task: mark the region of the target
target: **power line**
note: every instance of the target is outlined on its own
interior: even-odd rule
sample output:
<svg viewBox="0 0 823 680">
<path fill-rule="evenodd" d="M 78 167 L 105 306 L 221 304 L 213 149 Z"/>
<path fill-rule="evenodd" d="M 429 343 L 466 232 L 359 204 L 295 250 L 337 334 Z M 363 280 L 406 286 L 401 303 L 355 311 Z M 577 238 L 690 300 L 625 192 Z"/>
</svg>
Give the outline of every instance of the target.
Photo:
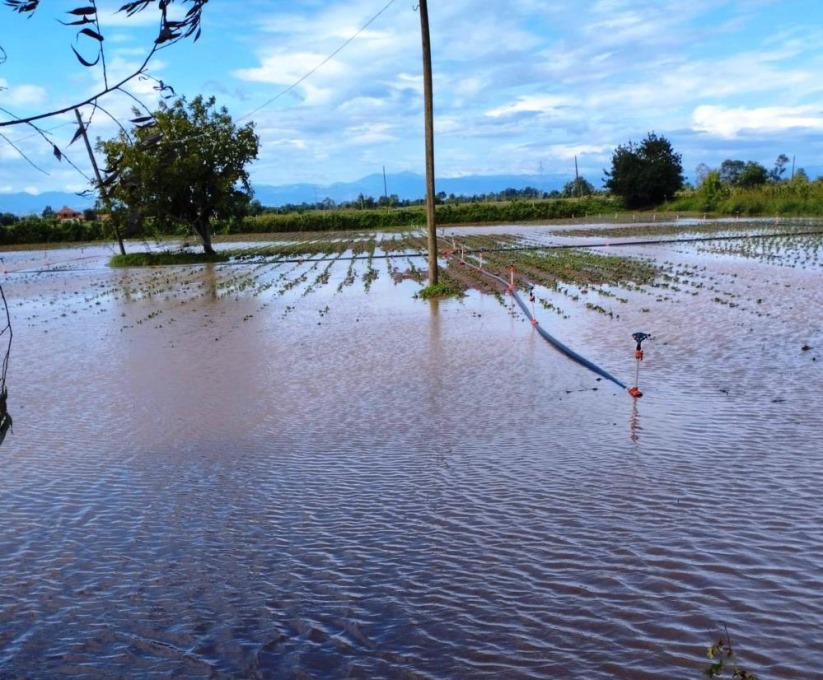
<svg viewBox="0 0 823 680">
<path fill-rule="evenodd" d="M 296 81 L 273 97 L 238 119 L 238 122 L 243 120 L 249 117 L 270 105 L 286 94 L 290 92 L 307 79 L 332 59 L 359 36 L 364 31 L 392 5 L 397 1 L 395 0 L 389 0 L 389 2 L 373 16 L 354 34 L 350 37 L 335 50 L 309 71 Z"/>
<path fill-rule="evenodd" d="M 239 122 L 249 118 L 254 114 L 269 106 L 276 101 L 297 87 L 330 61 L 357 38 L 375 21 L 393 5 L 398 0 L 390 0 L 386 4 L 353 34 L 331 53 L 315 66 L 293 83 L 259 106 L 240 117 L 235 120 Z M 180 138 L 171 141 L 183 142 L 205 137 L 207 133 L 203 133 L 184 138 Z M 88 177 L 77 168 L 73 166 L 85 179 L 90 181 Z M 9 140 L 4 138 L 4 141 L 10 144 Z M 57 127 L 67 124 L 65 123 Z"/>
</svg>

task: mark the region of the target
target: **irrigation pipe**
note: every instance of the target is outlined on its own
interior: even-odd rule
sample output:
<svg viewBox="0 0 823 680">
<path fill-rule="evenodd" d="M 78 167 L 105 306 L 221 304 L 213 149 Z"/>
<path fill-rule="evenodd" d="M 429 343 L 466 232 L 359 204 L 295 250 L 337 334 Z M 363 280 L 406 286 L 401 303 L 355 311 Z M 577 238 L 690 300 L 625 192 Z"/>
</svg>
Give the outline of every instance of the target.
<svg viewBox="0 0 823 680">
<path fill-rule="evenodd" d="M 811 231 L 770 233 L 764 234 L 743 234 L 727 236 L 706 236 L 686 238 L 668 238 L 625 241 L 607 241 L 595 243 L 553 244 L 477 249 L 473 250 L 466 249 L 464 252 L 468 254 L 474 254 L 478 252 L 511 252 L 535 250 L 578 249 L 648 245 L 705 242 L 713 241 L 772 238 L 790 236 L 804 236 L 823 235 L 823 231 L 815 230 Z M 565 238 L 575 238 L 564 236 L 558 233 L 558 236 Z M 588 237 L 576 237 L 580 238 L 590 238 Z"/>
<path fill-rule="evenodd" d="M 538 244 L 514 247 L 463 249 L 463 254 L 477 254 L 483 252 L 513 252 L 539 250 L 579 249 L 681 243 L 689 243 L 728 240 L 771 238 L 785 236 L 804 236 L 823 235 L 823 231 L 815 230 L 800 232 L 788 232 L 761 234 L 744 234 L 728 236 L 712 236 L 688 238 L 652 239 L 613 242 L 602 242 L 587 244 Z M 249 260 L 215 262 L 215 266 L 249 266 L 269 262 L 281 264 L 315 262 L 337 260 L 341 261 L 375 259 L 387 259 L 398 256 L 398 252 L 391 253 L 354 255 L 348 257 L 336 256 L 322 256 L 318 257 L 306 256 L 301 257 L 297 256 L 281 259 L 276 256 L 262 256 Z M 2 272 L 8 275 L 21 273 L 30 274 L 91 271 L 99 268 L 82 268 L 64 269 L 57 266 L 40 269 L 21 268 Z M 402 257 L 429 257 L 426 251 L 418 252 L 403 252 Z M 84 256 L 84 257 L 61 261 L 61 264 L 83 259 L 91 259 L 97 256 Z M 186 266 L 182 263 L 164 265 L 146 265 L 146 267 L 175 266 Z M 248 248 L 250 256 L 253 248 Z"/>
<path fill-rule="evenodd" d="M 603 369 L 579 354 L 553 336 L 540 325 L 522 298 L 514 288 L 513 283 L 508 282 L 503 278 L 465 261 L 460 258 L 459 263 L 474 269 L 482 274 L 503 284 L 508 292 L 515 300 L 538 333 L 550 344 L 569 358 L 627 391 L 628 386 L 618 379 Z"/>
</svg>

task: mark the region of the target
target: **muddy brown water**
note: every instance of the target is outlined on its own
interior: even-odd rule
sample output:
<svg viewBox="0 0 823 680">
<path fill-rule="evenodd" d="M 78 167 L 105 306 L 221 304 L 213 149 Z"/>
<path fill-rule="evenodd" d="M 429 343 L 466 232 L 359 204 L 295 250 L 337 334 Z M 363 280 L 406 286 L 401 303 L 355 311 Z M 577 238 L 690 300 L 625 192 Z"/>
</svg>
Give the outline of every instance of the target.
<svg viewBox="0 0 823 680">
<path fill-rule="evenodd" d="M 628 290 L 536 291 L 565 313 L 536 308 L 542 327 L 627 383 L 634 382 L 632 331 L 652 332 L 640 373 L 641 401 L 560 355 L 536 334 L 519 310 L 480 293 L 435 304 L 413 299 L 415 281 L 393 282 L 389 267 L 408 268 L 407 257 L 375 262 L 379 277 L 365 290 L 363 260 L 350 272 L 344 258 L 331 264 L 327 282 L 314 284 L 328 262 L 110 270 L 108 248 L 3 253 L 3 285 L 13 315 L 14 337 L 8 380 L 14 427 L 0 450 L 0 678 L 123 677 L 240 678 L 699 678 L 706 650 L 726 626 L 743 666 L 766 678 L 810 678 L 823 676 L 823 503 L 820 492 L 823 475 L 823 291 L 820 242 L 789 242 L 772 246 L 646 245 L 618 251 L 653 258 L 661 267 L 657 285 Z M 607 314 L 585 309 L 585 301 L 596 302 Z M 553 238 L 536 228 L 529 239 Z"/>
</svg>

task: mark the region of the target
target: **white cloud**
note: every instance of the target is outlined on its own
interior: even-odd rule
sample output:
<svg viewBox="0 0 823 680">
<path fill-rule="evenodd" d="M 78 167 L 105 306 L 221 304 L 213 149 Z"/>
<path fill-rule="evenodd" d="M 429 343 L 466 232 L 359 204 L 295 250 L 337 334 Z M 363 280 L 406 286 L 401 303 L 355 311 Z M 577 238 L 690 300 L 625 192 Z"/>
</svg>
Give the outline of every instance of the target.
<svg viewBox="0 0 823 680">
<path fill-rule="evenodd" d="M 577 156 L 581 174 L 599 173 L 613 148 L 653 130 L 672 140 L 688 168 L 715 156 L 757 158 L 771 152 L 777 132 L 790 129 L 792 141 L 823 158 L 820 118 L 823 102 L 819 81 L 823 60 L 818 48 L 823 38 L 823 7 L 818 0 L 799 0 L 791 6 L 770 0 L 593 0 L 579 4 L 526 0 L 500 2 L 453 1 L 429 4 L 434 73 L 436 166 L 441 174 L 530 172 L 541 162 L 546 172 L 568 172 Z M 203 39 L 174 46 L 151 64 L 151 71 L 187 97 L 215 94 L 237 122 L 254 121 L 261 140 L 261 156 L 251 171 L 255 184 L 356 179 L 380 167 L 422 171 L 423 131 L 420 18 L 412 3 L 395 2 L 375 17 L 386 3 L 369 0 L 305 0 L 289 4 L 251 0 L 239 12 L 232 3 L 209 3 L 204 12 Z M 61 107 L 100 90 L 100 69 L 80 69 L 68 50 L 66 29 L 57 25 L 57 39 L 37 48 L 46 66 L 19 57 L 27 45 L 0 67 L 6 80 L 43 88 L 16 92 L 32 105 L 12 104 L 12 90 L 0 91 L 0 103 L 16 113 Z M 135 30 L 121 14 L 107 20 L 106 42 L 110 81 L 138 67 L 150 46 L 157 7 L 132 20 L 145 27 Z M 49 145 L 40 139 L 24 142 L 28 154 L 52 174 L 42 179 L 0 139 L 0 183 L 17 185 L 79 182 L 56 168 Z M 105 106 L 119 120 L 128 120 L 134 101 L 123 94 L 106 97 Z M 126 88 L 150 107 L 158 100 L 151 81 L 134 81 Z M 107 138 L 117 131 L 105 115 L 97 114 L 92 134 Z M 58 145 L 67 143 L 73 131 L 70 117 L 66 128 L 53 130 Z M 16 142 L 25 137 L 21 129 L 0 129 Z M 105 0 L 106 12 L 120 6 L 123 0 Z"/>
<path fill-rule="evenodd" d="M 759 133 L 766 134 L 784 131 L 797 128 L 817 132 L 823 131 L 823 111 L 820 106 L 787 107 L 733 108 L 718 106 L 703 105 L 696 108 L 692 117 L 695 130 L 727 139 L 734 139 L 743 134 Z"/>
<path fill-rule="evenodd" d="M 575 157 L 579 159 L 585 156 L 594 156 L 599 158 L 609 154 L 615 149 L 610 145 L 568 144 L 570 145 L 552 145 L 548 150 L 551 156 L 564 160 L 573 160 Z"/>
<path fill-rule="evenodd" d="M 43 87 L 36 85 L 25 84 L 21 85 L 9 85 L 5 81 L 0 81 L 0 89 L 5 88 L 1 101 L 6 104 L 15 107 L 20 107 L 39 106 L 48 100 L 48 91 Z"/>
<path fill-rule="evenodd" d="M 569 100 L 565 96 L 548 95 L 532 95 L 520 96 L 515 101 L 492 109 L 486 112 L 486 115 L 493 118 L 497 118 L 519 113 L 545 113 L 569 105 Z"/>
<path fill-rule="evenodd" d="M 127 27 L 132 28 L 138 26 L 159 27 L 160 13 L 156 5 L 152 3 L 143 10 L 131 15 L 119 10 L 125 3 L 121 0 L 98 0 L 97 3 L 99 20 L 104 31 L 108 27 Z M 172 20 L 184 20 L 188 7 L 180 2 L 167 4 L 167 17 Z M 207 8 L 204 14 L 209 13 Z"/>
</svg>

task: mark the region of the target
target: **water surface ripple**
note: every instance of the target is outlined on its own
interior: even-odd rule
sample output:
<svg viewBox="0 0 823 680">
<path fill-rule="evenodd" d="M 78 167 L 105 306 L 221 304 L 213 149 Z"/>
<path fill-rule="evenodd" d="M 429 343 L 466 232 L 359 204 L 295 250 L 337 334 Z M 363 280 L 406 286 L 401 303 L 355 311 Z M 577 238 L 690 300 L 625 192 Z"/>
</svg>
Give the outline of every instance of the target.
<svg viewBox="0 0 823 680">
<path fill-rule="evenodd" d="M 11 277 L 3 284 L 17 322 L 9 382 L 15 426 L 0 452 L 0 678 L 622 678 L 701 677 L 705 649 L 726 625 L 743 663 L 764 678 L 820 678 L 823 660 L 818 631 L 823 625 L 820 433 L 823 429 L 822 322 L 802 311 L 820 295 L 819 276 L 762 265 L 712 264 L 719 282 L 747 290 L 734 309 L 701 296 L 656 302 L 656 291 L 639 292 L 617 318 L 582 312 L 569 320 L 545 317 L 558 336 L 630 383 L 635 375 L 630 333 L 641 328 L 653 332 L 640 378 L 647 396 L 638 402 L 555 352 L 508 306 L 478 295 L 433 306 L 413 299 L 414 283 L 393 284 L 385 269 L 367 293 L 361 285 L 304 292 L 313 277 L 284 290 L 281 265 L 258 269 L 250 287 L 238 288 L 237 271 L 176 269 L 125 275 L 102 267 Z M 745 300 L 760 297 L 772 316 L 758 316 Z M 666 254 L 688 263 L 702 260 L 694 253 Z M 338 263 L 332 280 L 342 281 L 347 263 Z M 768 296 L 781 279 L 780 306 Z M 154 286 L 152 297 L 133 292 Z"/>
</svg>

